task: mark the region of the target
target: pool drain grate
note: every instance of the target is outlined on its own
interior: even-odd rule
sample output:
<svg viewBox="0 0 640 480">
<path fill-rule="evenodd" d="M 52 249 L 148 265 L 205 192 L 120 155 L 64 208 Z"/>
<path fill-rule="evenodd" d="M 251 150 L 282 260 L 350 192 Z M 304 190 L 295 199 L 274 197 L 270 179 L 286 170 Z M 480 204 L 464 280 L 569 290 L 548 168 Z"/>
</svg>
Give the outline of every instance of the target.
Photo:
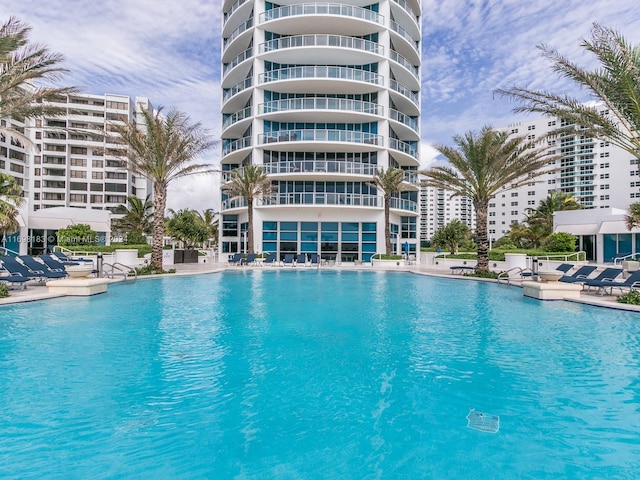
<svg viewBox="0 0 640 480">
<path fill-rule="evenodd" d="M 466 417 L 468 421 L 467 427 L 470 428 L 489 433 L 497 433 L 500 425 L 500 420 L 499 416 L 478 412 L 472 407 Z"/>
</svg>

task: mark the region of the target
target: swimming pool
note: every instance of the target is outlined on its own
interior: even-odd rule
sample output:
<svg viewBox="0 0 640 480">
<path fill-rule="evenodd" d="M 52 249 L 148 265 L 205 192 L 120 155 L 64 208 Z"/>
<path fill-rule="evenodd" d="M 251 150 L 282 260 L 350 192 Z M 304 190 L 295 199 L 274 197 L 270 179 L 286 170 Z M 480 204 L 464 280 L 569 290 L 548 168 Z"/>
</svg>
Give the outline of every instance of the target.
<svg viewBox="0 0 640 480">
<path fill-rule="evenodd" d="M 390 272 L 241 269 L 221 274 L 147 280 L 112 286 L 107 294 L 89 298 L 59 299 L 0 308 L 0 477 L 26 478 L 635 478 L 640 471 L 640 320 L 638 314 L 560 302 L 541 302 L 523 297 L 519 288 Z M 495 435 L 466 427 L 469 408 L 500 417 L 500 429 Z"/>
</svg>

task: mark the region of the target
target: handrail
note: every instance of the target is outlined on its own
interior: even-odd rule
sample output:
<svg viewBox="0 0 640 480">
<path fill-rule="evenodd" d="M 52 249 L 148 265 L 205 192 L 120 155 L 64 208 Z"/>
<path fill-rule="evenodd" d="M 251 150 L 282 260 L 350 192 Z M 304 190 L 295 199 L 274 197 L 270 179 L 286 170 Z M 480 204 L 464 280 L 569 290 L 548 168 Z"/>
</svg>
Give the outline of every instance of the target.
<svg viewBox="0 0 640 480">
<path fill-rule="evenodd" d="M 539 260 L 544 260 L 549 261 L 553 259 L 559 259 L 566 262 L 571 258 L 575 256 L 576 262 L 580 262 L 585 260 L 579 260 L 582 253 L 586 260 L 586 251 L 579 251 L 566 255 L 556 255 L 538 256 L 535 257 Z"/>
<path fill-rule="evenodd" d="M 615 266 L 616 265 L 617 265 L 619 261 L 621 262 L 630 258 L 634 259 L 635 258 L 640 257 L 640 252 L 636 252 L 625 256 L 619 257 L 615 257 L 613 262 Z"/>
<path fill-rule="evenodd" d="M 528 271 L 531 272 L 531 276 L 535 275 L 534 274 L 533 271 L 529 268 L 524 268 L 516 266 L 499 274 L 497 279 L 497 283 L 500 284 L 502 280 L 506 279 L 507 286 L 508 285 L 510 285 L 510 278 L 511 280 L 510 272 L 516 271 L 518 273 L 522 276 L 524 275 L 522 274 Z"/>
<path fill-rule="evenodd" d="M 114 270 L 116 270 L 120 273 L 123 274 L 123 278 L 125 281 L 129 279 L 129 274 L 133 273 L 134 277 L 134 280 L 137 280 L 137 270 L 129 266 L 123 264 L 119 262 L 114 262 L 113 264 L 107 263 L 102 263 L 102 270 L 100 273 L 105 273 L 105 267 L 111 267 L 111 271 L 107 275 L 108 278 L 114 278 Z"/>
<path fill-rule="evenodd" d="M 2 246 L 0 246 L 0 251 L 1 251 L 5 252 L 2 254 L 6 256 L 8 255 L 19 256 L 20 254 L 20 253 Z"/>
</svg>

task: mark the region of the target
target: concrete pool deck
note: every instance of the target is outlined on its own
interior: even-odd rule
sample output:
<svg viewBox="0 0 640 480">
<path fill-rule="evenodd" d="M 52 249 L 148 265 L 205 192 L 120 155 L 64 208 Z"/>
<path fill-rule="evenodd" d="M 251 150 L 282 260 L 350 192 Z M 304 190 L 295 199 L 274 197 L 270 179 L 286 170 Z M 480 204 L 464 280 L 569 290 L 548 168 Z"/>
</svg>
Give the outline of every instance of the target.
<svg viewBox="0 0 640 480">
<path fill-rule="evenodd" d="M 459 275 L 453 275 L 449 269 L 435 268 L 422 264 L 412 265 L 404 265 L 389 267 L 374 267 L 367 265 L 348 265 L 320 266 L 320 270 L 334 270 L 393 271 L 401 271 L 424 275 L 434 276 L 465 281 L 482 281 L 496 283 L 490 279 L 481 279 Z M 230 266 L 226 263 L 210 263 L 206 264 L 178 264 L 173 266 L 176 270 L 176 274 L 166 274 L 167 277 L 212 273 L 228 270 L 249 269 L 301 269 L 311 270 L 319 267 L 285 267 L 271 266 L 263 267 L 258 265 L 254 266 Z M 10 290 L 10 297 L 0 299 L 0 305 L 20 303 L 62 297 L 62 294 L 50 293 L 45 285 L 30 282 L 25 290 Z M 617 303 L 615 295 L 598 295 L 594 293 L 581 292 L 579 298 L 573 299 L 567 301 L 621 310 L 640 312 L 640 306 Z M 520 288 L 522 287 L 520 279 L 511 279 L 510 286 Z M 142 280 L 150 278 L 155 278 L 159 276 L 144 276 L 137 279 Z M 112 282 L 120 282 L 123 280 L 113 280 Z"/>
</svg>

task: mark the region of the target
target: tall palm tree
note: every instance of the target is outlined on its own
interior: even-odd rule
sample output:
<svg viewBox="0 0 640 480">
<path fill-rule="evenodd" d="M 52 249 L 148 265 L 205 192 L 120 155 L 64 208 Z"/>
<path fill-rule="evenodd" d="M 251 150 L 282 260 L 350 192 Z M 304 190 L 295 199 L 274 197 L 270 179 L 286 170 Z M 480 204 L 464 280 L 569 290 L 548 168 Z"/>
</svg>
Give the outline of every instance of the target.
<svg viewBox="0 0 640 480">
<path fill-rule="evenodd" d="M 72 87 L 56 88 L 39 85 L 40 81 L 56 81 L 66 76 L 70 72 L 59 65 L 64 60 L 61 54 L 50 52 L 46 47 L 29 42 L 30 27 L 14 17 L 10 17 L 5 23 L 0 26 L 0 118 L 12 118 L 20 121 L 40 115 L 56 116 L 66 112 L 63 108 L 53 106 L 47 102 L 77 91 Z"/>
<path fill-rule="evenodd" d="M 154 195 L 151 265 L 158 270 L 162 270 L 162 258 L 163 238 L 165 229 L 164 216 L 168 184 L 177 179 L 196 174 L 212 173 L 212 165 L 192 163 L 216 143 L 199 123 L 191 123 L 190 116 L 176 110 L 170 111 L 164 116 L 160 107 L 155 113 L 142 111 L 143 128 L 139 128 L 135 120 L 123 125 L 114 125 L 115 133 L 120 136 L 108 141 L 120 143 L 128 147 L 126 152 L 127 166 L 132 172 L 145 176 L 152 182 Z"/>
<path fill-rule="evenodd" d="M 390 167 L 385 171 L 383 167 L 377 171 L 374 179 L 376 186 L 382 190 L 384 195 L 384 210 L 385 232 L 385 244 L 386 254 L 389 255 L 392 253 L 390 226 L 390 206 L 392 195 L 401 191 L 404 178 L 404 174 L 403 170 L 391 167 Z"/>
<path fill-rule="evenodd" d="M 640 130 L 640 46 L 631 45 L 615 30 L 594 24 L 591 34 L 591 40 L 582 40 L 581 47 L 595 56 L 600 67 L 592 71 L 584 69 L 563 56 L 555 49 L 547 45 L 541 45 L 537 48 L 553 63 L 552 69 L 561 76 L 568 78 L 605 106 L 585 104 L 572 97 L 552 92 L 531 90 L 520 87 L 514 87 L 510 89 L 498 89 L 497 93 L 510 98 L 521 104 L 514 112 L 533 112 L 558 117 L 586 128 L 580 133 L 588 136 L 605 139 L 640 158 L 640 138 L 637 134 Z"/>
<path fill-rule="evenodd" d="M 152 220 L 153 203 L 149 194 L 144 200 L 134 196 L 127 196 L 127 205 L 119 205 L 114 211 L 115 214 L 121 214 L 124 216 L 114 220 L 114 226 L 118 232 L 129 233 L 134 232 L 142 236 L 151 233 L 152 229 L 151 218 Z"/>
<path fill-rule="evenodd" d="M 541 201 L 536 209 L 528 209 L 528 214 L 525 222 L 531 227 L 539 226 L 546 237 L 553 232 L 553 214 L 557 211 L 584 209 L 584 207 L 577 201 L 575 197 L 570 194 L 555 190 L 549 194 L 547 198 Z"/>
<path fill-rule="evenodd" d="M 219 217 L 218 219 L 219 212 L 216 212 L 214 209 L 210 208 L 205 210 L 202 212 L 196 212 L 203 224 L 206 226 L 209 233 L 209 239 L 213 240 L 214 245 L 217 244 Z"/>
<path fill-rule="evenodd" d="M 20 227 L 17 219 L 18 213 L 18 208 L 24 203 L 23 193 L 22 189 L 13 176 L 4 173 L 0 173 L 0 234 L 12 233 L 17 231 Z"/>
<path fill-rule="evenodd" d="M 248 165 L 240 169 L 234 170 L 231 175 L 230 182 L 222 187 L 223 189 L 245 199 L 247 206 L 248 216 L 247 245 L 248 253 L 254 253 L 253 210 L 254 199 L 258 197 L 270 194 L 272 190 L 271 180 L 270 180 L 262 167 L 254 165 Z"/>
<path fill-rule="evenodd" d="M 640 227 L 640 202 L 637 202 L 630 205 L 629 210 L 629 215 L 625 215 L 625 222 L 628 230 L 632 230 L 634 228 Z"/>
<path fill-rule="evenodd" d="M 472 200 L 476 214 L 476 236 L 478 260 L 477 269 L 481 271 L 488 271 L 488 240 L 487 229 L 488 207 L 491 198 L 503 189 L 508 190 L 533 181 L 537 177 L 549 171 L 541 169 L 556 158 L 547 155 L 545 150 L 534 148 L 525 136 L 509 136 L 508 132 L 495 130 L 486 125 L 479 133 L 469 132 L 463 136 L 457 135 L 452 138 L 458 149 L 440 145 L 434 147 L 450 161 L 451 166 L 438 166 L 419 173 L 427 177 L 425 185 L 448 190 L 455 196 L 465 196 Z"/>
</svg>

